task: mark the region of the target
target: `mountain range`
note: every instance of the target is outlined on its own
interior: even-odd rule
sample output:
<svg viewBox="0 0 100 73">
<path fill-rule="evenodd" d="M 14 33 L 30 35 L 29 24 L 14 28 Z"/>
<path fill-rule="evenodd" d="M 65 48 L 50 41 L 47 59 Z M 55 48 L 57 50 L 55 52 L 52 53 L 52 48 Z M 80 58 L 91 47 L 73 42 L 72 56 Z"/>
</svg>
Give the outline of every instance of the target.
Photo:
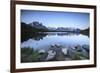
<svg viewBox="0 0 100 73">
<path fill-rule="evenodd" d="M 43 36 L 47 35 L 42 33 L 43 34 L 40 33 L 36 33 L 39 32 L 65 32 L 76 33 L 81 34 L 79 33 L 86 35 L 90 36 L 89 35 L 89 28 L 85 29 L 86 30 L 81 30 L 77 28 L 77 29 L 74 28 L 62 27 L 55 28 L 51 27 L 47 27 L 43 25 L 43 24 L 36 21 L 34 22 L 33 22 L 29 24 L 27 24 L 23 22 L 21 22 L 21 43 L 24 39 L 24 41 L 28 39 L 30 37 L 34 37 L 32 36 L 37 37 L 37 35 L 41 35 Z"/>
<path fill-rule="evenodd" d="M 52 27 L 47 27 L 43 25 L 44 24 L 37 22 L 39 21 L 34 21 L 34 22 L 27 24 L 23 22 L 21 22 L 21 29 L 23 30 L 24 28 L 24 31 L 39 32 L 77 32 L 75 33 L 83 32 L 81 33 L 89 32 L 89 28 L 82 30 L 77 28 L 73 28 L 69 27 L 71 28 L 67 27 L 60 27 L 56 28 Z"/>
<path fill-rule="evenodd" d="M 52 27 L 47 27 L 43 25 L 43 24 L 36 21 L 33 22 L 25 25 L 29 26 L 35 30 L 36 30 L 41 32 L 42 31 L 47 31 L 51 32 L 49 31 L 56 32 L 67 32 L 65 31 L 70 32 L 80 32 L 80 29 L 76 28 L 61 27 L 56 28 Z M 22 23 L 21 22 L 21 24 L 22 24 Z"/>
</svg>

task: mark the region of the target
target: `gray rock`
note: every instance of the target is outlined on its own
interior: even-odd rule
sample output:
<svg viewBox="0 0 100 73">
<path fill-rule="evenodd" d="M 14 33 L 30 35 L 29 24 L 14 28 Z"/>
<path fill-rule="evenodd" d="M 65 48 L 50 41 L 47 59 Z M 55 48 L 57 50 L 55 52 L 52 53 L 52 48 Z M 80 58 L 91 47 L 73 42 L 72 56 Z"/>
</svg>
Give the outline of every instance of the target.
<svg viewBox="0 0 100 73">
<path fill-rule="evenodd" d="M 83 49 L 81 53 L 85 58 L 89 58 L 89 53 L 85 50 Z"/>
<path fill-rule="evenodd" d="M 45 60 L 48 54 L 47 53 L 43 53 L 45 54 L 42 54 L 39 60 L 42 61 L 40 62 L 47 61 Z"/>
<path fill-rule="evenodd" d="M 67 52 L 67 56 L 71 58 L 73 58 L 76 52 L 75 50 L 70 47 L 69 48 Z"/>
<path fill-rule="evenodd" d="M 46 51 L 42 49 L 37 52 L 41 53 L 45 53 Z"/>
<path fill-rule="evenodd" d="M 48 54 L 45 60 L 50 60 L 54 58 L 56 54 L 56 52 L 52 50 L 50 50 L 47 52 Z"/>
<path fill-rule="evenodd" d="M 53 50 L 51 51 L 56 53 L 54 57 L 51 59 L 54 61 L 64 61 L 65 60 L 65 56 L 63 52 L 62 51 L 62 46 L 58 44 L 55 44 L 54 46 L 53 44 L 49 50 Z"/>
<path fill-rule="evenodd" d="M 76 51 L 81 52 L 82 52 L 82 47 L 79 45 L 78 45 L 74 48 L 76 48 Z"/>
<path fill-rule="evenodd" d="M 67 55 L 68 49 L 69 48 L 62 48 L 62 51 L 64 55 Z"/>
<path fill-rule="evenodd" d="M 84 48 L 88 53 L 89 51 L 89 45 L 82 45 L 83 50 Z"/>
</svg>

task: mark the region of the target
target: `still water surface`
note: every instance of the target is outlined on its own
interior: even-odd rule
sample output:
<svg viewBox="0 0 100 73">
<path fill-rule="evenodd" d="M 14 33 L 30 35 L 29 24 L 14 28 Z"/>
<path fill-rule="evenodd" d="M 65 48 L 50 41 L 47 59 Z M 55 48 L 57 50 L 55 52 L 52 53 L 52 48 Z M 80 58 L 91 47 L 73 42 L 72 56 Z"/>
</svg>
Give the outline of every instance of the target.
<svg viewBox="0 0 100 73">
<path fill-rule="evenodd" d="M 43 49 L 48 50 L 46 49 L 50 48 L 51 44 L 52 45 L 58 44 L 64 47 L 72 46 L 81 45 L 85 45 L 83 44 L 89 45 L 89 37 L 85 35 L 81 34 L 72 33 L 60 32 L 44 32 L 47 34 L 45 36 L 41 35 L 35 36 L 37 37 L 30 38 L 27 40 L 22 42 L 21 44 L 21 48 L 28 47 L 36 49 Z"/>
</svg>

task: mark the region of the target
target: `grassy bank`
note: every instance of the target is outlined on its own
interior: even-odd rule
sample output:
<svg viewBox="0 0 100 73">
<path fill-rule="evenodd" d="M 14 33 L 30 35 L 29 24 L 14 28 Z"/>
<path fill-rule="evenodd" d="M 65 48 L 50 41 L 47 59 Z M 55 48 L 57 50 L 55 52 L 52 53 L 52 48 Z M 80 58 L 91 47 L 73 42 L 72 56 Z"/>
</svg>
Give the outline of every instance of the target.
<svg viewBox="0 0 100 73">
<path fill-rule="evenodd" d="M 37 51 L 32 48 L 21 48 L 21 62 L 35 62 L 39 61 L 40 54 L 37 52 L 39 51 Z"/>
</svg>

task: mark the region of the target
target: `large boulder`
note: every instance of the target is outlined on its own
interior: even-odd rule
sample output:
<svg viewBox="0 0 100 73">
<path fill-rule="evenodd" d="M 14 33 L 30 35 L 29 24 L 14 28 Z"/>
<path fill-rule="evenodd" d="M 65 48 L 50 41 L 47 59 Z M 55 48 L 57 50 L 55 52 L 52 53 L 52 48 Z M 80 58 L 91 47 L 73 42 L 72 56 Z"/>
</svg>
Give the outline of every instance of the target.
<svg viewBox="0 0 100 73">
<path fill-rule="evenodd" d="M 46 58 L 47 62 L 49 60 L 51 60 L 55 57 L 56 53 L 54 50 L 50 50 L 47 52 L 48 54 Z"/>
<path fill-rule="evenodd" d="M 69 47 L 67 52 L 67 56 L 71 58 L 71 60 L 74 56 L 76 52 L 75 49 L 70 48 L 72 47 Z"/>
<path fill-rule="evenodd" d="M 68 48 L 62 48 L 62 51 L 64 55 L 67 55 L 68 52 Z"/>
</svg>

